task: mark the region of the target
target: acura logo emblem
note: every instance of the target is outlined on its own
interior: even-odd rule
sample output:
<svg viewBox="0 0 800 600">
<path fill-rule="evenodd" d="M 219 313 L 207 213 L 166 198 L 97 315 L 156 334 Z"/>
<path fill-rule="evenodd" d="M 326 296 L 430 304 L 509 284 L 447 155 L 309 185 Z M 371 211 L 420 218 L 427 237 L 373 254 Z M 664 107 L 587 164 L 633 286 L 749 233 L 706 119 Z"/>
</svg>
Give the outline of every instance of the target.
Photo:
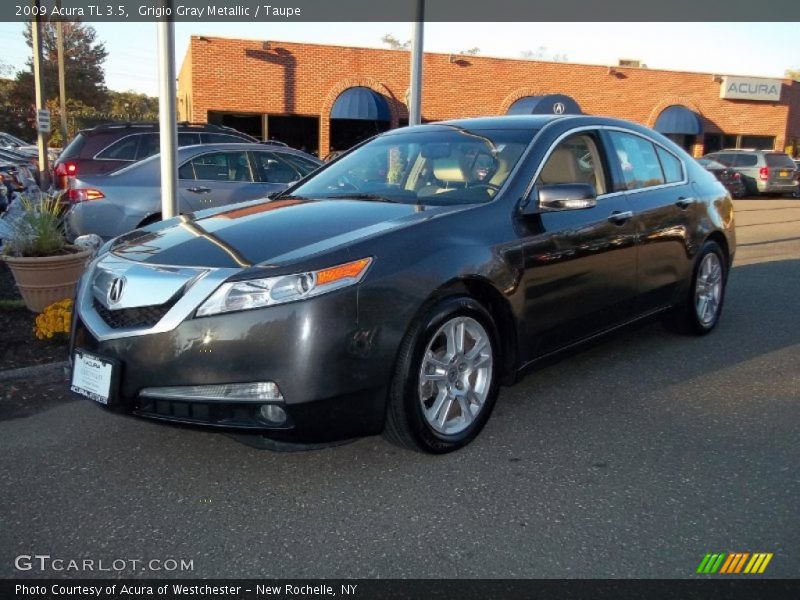
<svg viewBox="0 0 800 600">
<path fill-rule="evenodd" d="M 113 280 L 110 288 L 108 292 L 107 297 L 109 305 L 118 303 L 122 297 L 125 285 L 125 277 L 118 277 Z"/>
<path fill-rule="evenodd" d="M 553 105 L 553 110 L 554 114 L 558 114 L 559 115 L 563 114 L 565 111 L 565 107 L 564 103 L 560 102 L 558 102 Z"/>
</svg>

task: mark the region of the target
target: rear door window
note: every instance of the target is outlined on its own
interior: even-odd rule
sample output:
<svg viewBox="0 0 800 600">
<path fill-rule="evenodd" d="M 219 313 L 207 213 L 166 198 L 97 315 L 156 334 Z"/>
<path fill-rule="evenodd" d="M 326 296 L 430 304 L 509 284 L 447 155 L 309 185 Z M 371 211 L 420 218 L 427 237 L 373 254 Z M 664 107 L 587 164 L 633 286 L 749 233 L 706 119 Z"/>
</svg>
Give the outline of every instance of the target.
<svg viewBox="0 0 800 600">
<path fill-rule="evenodd" d="M 732 166 L 739 167 L 753 167 L 757 166 L 758 161 L 758 157 L 754 154 L 746 154 L 743 153 L 734 155 L 735 159 Z"/>
<path fill-rule="evenodd" d="M 609 136 L 613 144 L 617 160 L 624 178 L 625 189 L 630 190 L 640 189 L 665 184 L 665 179 L 654 144 L 639 136 L 616 131 L 610 131 Z"/>
<path fill-rule="evenodd" d="M 246 152 L 213 152 L 196 157 L 190 161 L 191 169 L 185 164 L 179 171 L 179 176 L 193 173 L 196 180 L 253 182 L 253 177 L 248 158 Z"/>
</svg>

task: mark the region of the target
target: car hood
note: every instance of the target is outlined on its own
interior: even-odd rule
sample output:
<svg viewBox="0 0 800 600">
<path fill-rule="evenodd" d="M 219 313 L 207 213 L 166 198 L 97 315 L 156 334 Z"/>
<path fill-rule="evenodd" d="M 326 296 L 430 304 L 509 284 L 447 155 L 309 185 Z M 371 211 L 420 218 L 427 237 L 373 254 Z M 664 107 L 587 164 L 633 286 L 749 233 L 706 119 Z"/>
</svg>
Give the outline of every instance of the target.
<svg viewBox="0 0 800 600">
<path fill-rule="evenodd" d="M 149 264 L 222 268 L 244 268 L 252 266 L 277 266 L 293 263 L 397 228 L 410 226 L 441 215 L 461 210 L 469 206 L 425 206 L 373 201 L 338 199 L 285 199 L 283 200 L 250 202 L 234 205 L 223 211 L 180 216 L 124 235 L 112 244 L 111 253 L 126 259 Z"/>
</svg>

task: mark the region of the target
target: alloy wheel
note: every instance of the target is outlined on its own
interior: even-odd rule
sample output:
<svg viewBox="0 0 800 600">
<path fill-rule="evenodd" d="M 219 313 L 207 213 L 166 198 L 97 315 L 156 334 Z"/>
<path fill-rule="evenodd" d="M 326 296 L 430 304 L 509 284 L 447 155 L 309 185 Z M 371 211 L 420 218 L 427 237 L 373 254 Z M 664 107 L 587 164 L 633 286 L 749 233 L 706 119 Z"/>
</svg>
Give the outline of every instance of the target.
<svg viewBox="0 0 800 600">
<path fill-rule="evenodd" d="M 427 344 L 419 373 L 418 393 L 424 419 L 434 431 L 446 435 L 459 434 L 468 428 L 482 411 L 491 387 L 494 355 L 490 336 L 482 324 L 472 317 L 458 316 L 448 320 L 436 331 Z"/>
<path fill-rule="evenodd" d="M 702 325 L 707 327 L 714 323 L 718 313 L 722 297 L 723 281 L 723 270 L 718 254 L 709 251 L 703 258 L 698 270 L 695 291 L 695 307 L 697 318 Z"/>
</svg>

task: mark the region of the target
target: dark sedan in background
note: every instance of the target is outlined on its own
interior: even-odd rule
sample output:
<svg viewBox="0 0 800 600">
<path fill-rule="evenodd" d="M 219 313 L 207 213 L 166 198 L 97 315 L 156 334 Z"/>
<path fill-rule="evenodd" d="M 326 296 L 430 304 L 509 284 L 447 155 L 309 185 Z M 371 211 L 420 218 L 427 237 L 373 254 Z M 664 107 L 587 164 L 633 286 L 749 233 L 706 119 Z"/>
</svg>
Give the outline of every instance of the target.
<svg viewBox="0 0 800 600">
<path fill-rule="evenodd" d="M 220 143 L 189 146 L 178 149 L 178 209 L 182 213 L 217 207 L 258 198 L 263 198 L 280 191 L 316 169 L 321 163 L 317 158 L 297 150 L 278 145 Z M 65 227 L 70 238 L 88 234 L 95 234 L 106 240 L 141 226 L 161 219 L 160 155 L 155 155 L 109 174 L 80 177 L 73 180 L 62 198 L 66 210 Z"/>
<path fill-rule="evenodd" d="M 740 198 L 747 195 L 747 189 L 742 174 L 734 169 L 716 161 L 708 158 L 699 158 L 698 161 L 703 167 L 714 175 L 728 190 L 734 198 Z"/>
<path fill-rule="evenodd" d="M 72 390 L 112 409 L 161 420 L 247 430 L 275 439 L 299 442 L 324 442 L 384 432 L 392 441 L 410 448 L 441 454 L 462 447 L 478 435 L 492 412 L 501 382 L 510 383 L 530 364 L 639 319 L 662 313 L 675 328 L 694 334 L 710 333 L 720 318 L 727 277 L 735 252 L 734 214 L 729 194 L 717 180 L 670 140 L 637 124 L 589 116 L 513 116 L 453 121 L 390 131 L 354 149 L 273 200 L 194 213 L 147 226 L 108 243 L 81 279 L 72 336 Z"/>
</svg>

